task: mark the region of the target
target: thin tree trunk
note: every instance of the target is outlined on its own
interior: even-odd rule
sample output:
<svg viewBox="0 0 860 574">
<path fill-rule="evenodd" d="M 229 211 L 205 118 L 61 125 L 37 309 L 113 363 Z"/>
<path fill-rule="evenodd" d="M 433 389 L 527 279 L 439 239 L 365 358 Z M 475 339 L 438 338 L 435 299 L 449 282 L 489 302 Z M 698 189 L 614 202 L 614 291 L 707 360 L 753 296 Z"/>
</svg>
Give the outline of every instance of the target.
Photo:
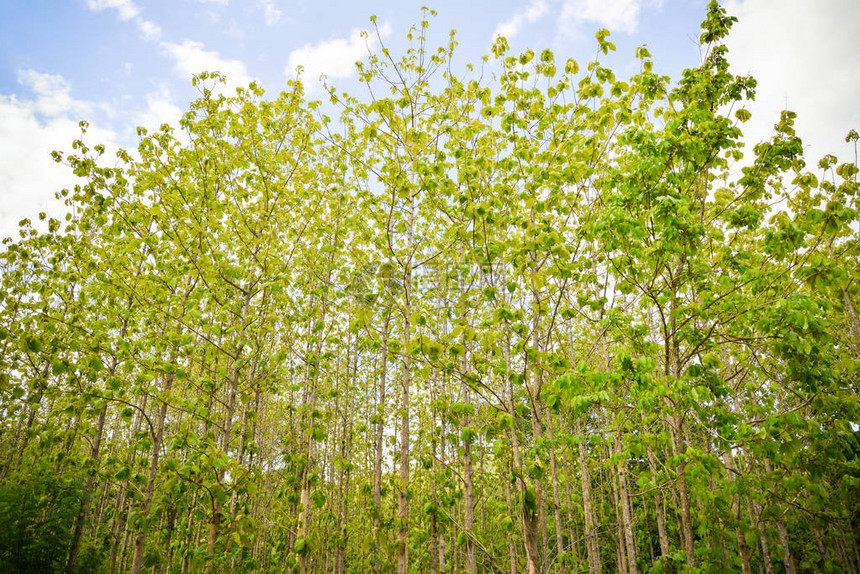
<svg viewBox="0 0 860 574">
<path fill-rule="evenodd" d="M 527 574 L 538 574 L 540 570 L 538 563 L 538 548 L 537 544 L 538 530 L 538 523 L 535 509 L 529 507 L 537 503 L 534 492 L 530 491 L 521 473 L 523 467 L 519 447 L 519 440 L 517 435 L 516 422 L 509 430 L 509 439 L 511 443 L 514 467 L 521 474 L 517 481 L 521 497 L 521 515 L 526 555 Z M 517 415 L 514 403 L 514 395 L 511 377 L 510 336 L 510 326 L 506 324 L 505 343 L 505 371 L 507 387 L 506 391 L 507 407 L 509 414 L 516 420 Z"/>
<path fill-rule="evenodd" d="M 845 309 L 849 322 L 850 330 L 853 337 L 855 349 L 857 353 L 860 353 L 860 324 L 849 293 L 845 287 L 841 287 L 841 292 Z"/>
<path fill-rule="evenodd" d="M 629 574 L 638 574 L 637 554 L 632 526 L 632 511 L 630 507 L 630 502 L 626 475 L 627 469 L 627 461 L 622 459 L 616 467 L 619 487 L 619 499 L 621 507 L 621 513 L 624 538 L 627 550 L 628 566 Z M 615 444 L 616 454 L 622 454 L 621 445 L 619 439 L 615 436 Z"/>
<path fill-rule="evenodd" d="M 680 516 L 687 567 L 692 570 L 695 566 L 695 549 L 693 539 L 693 532 L 690 496 L 685 474 L 686 463 L 683 456 L 679 456 L 679 461 L 676 468 L 678 489 L 678 493 L 680 500 Z M 681 372 L 680 355 L 680 343 L 677 336 L 676 314 L 677 304 L 677 299 L 673 296 L 670 302 L 669 321 L 669 330 L 666 337 L 667 373 L 676 380 L 680 379 Z M 683 455 L 686 450 L 684 441 L 683 422 L 683 413 L 676 412 L 671 418 L 670 428 L 673 439 L 676 455 Z M 672 292 L 677 293 L 677 276 L 680 272 L 681 262 L 672 284 Z"/>
<path fill-rule="evenodd" d="M 745 538 L 741 525 L 742 516 L 741 509 L 740 498 L 738 494 L 734 494 L 732 498 L 732 508 L 733 516 L 736 522 L 735 528 L 739 555 L 741 560 L 742 574 L 751 574 L 750 551 Z M 734 457 L 729 446 L 723 454 L 724 463 L 726 467 L 726 477 L 728 482 L 734 482 L 735 478 L 735 472 Z"/>
<path fill-rule="evenodd" d="M 508 534 L 508 551 L 510 563 L 510 574 L 517 574 L 518 568 L 516 541 L 514 536 Z M 513 509 L 513 505 L 511 487 L 511 483 L 507 476 L 503 476 L 504 489 L 507 508 Z"/>
<path fill-rule="evenodd" d="M 623 517 L 617 479 L 617 473 L 611 471 L 610 475 L 612 500 L 616 516 L 616 552 L 617 568 L 619 573 L 626 573 L 629 562 L 628 562 L 625 539 L 623 521 Z"/>
<path fill-rule="evenodd" d="M 661 556 L 662 560 L 667 560 L 670 552 L 668 538 L 665 521 L 665 509 L 662 488 L 658 486 L 655 492 L 654 500 L 656 517 Z M 657 477 L 657 470 L 655 456 L 653 450 L 649 444 L 647 451 L 649 466 L 652 476 Z"/>
<path fill-rule="evenodd" d="M 65 570 L 66 574 L 74 574 L 76 566 L 91 499 L 91 493 L 95 485 L 94 477 L 98 475 L 96 468 L 85 482 L 78 514 L 75 520 L 71 546 Z M 95 437 L 91 446 L 90 459 L 97 468 L 100 462 L 99 453 L 103 434 L 108 404 L 106 400 L 99 414 Z M 115 370 L 116 360 L 114 360 L 114 367 L 111 371 Z"/>
<path fill-rule="evenodd" d="M 113 542 L 111 546 L 110 563 L 110 574 L 115 574 L 116 568 L 117 557 L 120 547 L 123 543 L 125 536 L 127 496 L 129 479 L 125 479 L 120 486 L 120 491 L 116 508 L 117 513 L 113 530 Z M 143 419 L 143 413 L 146 409 L 147 395 L 143 395 L 141 402 L 135 414 L 135 418 L 132 427 L 132 437 L 140 430 Z M 130 448 L 126 463 L 129 468 L 131 468 L 136 458 L 136 448 Z"/>
<path fill-rule="evenodd" d="M 382 345 L 380 362 L 379 393 L 376 409 L 376 432 L 374 448 L 373 475 L 372 493 L 374 506 L 372 517 L 373 532 L 378 544 L 380 533 L 380 519 L 382 511 L 381 492 L 384 427 L 384 422 L 388 352 L 388 344 L 390 313 L 390 309 L 387 309 L 383 325 Z M 374 562 L 374 570 L 379 571 L 381 563 L 377 558 Z"/>
<path fill-rule="evenodd" d="M 780 542 L 783 547 L 783 558 L 786 574 L 796 574 L 793 557 L 790 550 L 788 533 L 783 519 L 781 517 L 776 519 L 776 526 L 780 538 Z M 764 458 L 764 464 L 765 470 L 769 475 L 772 471 L 772 467 L 769 459 Z"/>
<path fill-rule="evenodd" d="M 562 522 L 561 515 L 561 504 L 559 492 L 559 486 L 555 450 L 554 434 L 552 420 L 551 410 L 547 407 L 545 411 L 546 424 L 549 441 L 551 483 L 553 494 L 554 513 L 556 548 L 557 557 L 556 562 L 556 572 L 565 569 L 562 560 L 564 550 Z"/>
<path fill-rule="evenodd" d="M 749 510 L 751 517 L 759 530 L 762 555 L 763 567 L 766 574 L 774 574 L 774 570 L 765 526 L 761 518 L 761 508 L 759 504 L 754 501 L 750 501 L 750 506 Z"/>
<path fill-rule="evenodd" d="M 308 356 L 305 362 L 305 377 L 307 394 L 305 400 L 306 406 L 305 415 L 307 422 L 305 442 L 305 463 L 302 469 L 300 482 L 301 488 L 300 500 L 301 508 L 294 546 L 301 539 L 304 543 L 304 549 L 299 554 L 299 574 L 306 574 L 308 565 L 308 551 L 307 540 L 309 529 L 311 504 L 310 495 L 310 477 L 314 462 L 315 440 L 313 434 L 314 421 L 313 416 L 316 405 L 320 365 L 319 361 L 322 348 L 322 337 L 318 334 L 314 335 L 314 322 L 310 320 L 308 326 L 308 355 L 311 355 L 310 349 L 311 341 L 315 341 L 312 356 Z M 326 320 L 327 302 L 323 298 L 321 304 L 320 323 Z"/>
<path fill-rule="evenodd" d="M 463 455 L 462 459 L 463 467 L 464 495 L 463 501 L 464 509 L 464 530 L 466 535 L 465 548 L 465 571 L 469 574 L 475 574 L 477 569 L 476 552 L 474 541 L 474 494 L 472 454 L 472 436 L 468 434 L 464 437 L 463 446 Z M 462 361 L 462 369 L 460 393 L 463 403 L 467 405 L 471 405 L 471 394 L 466 378 L 468 374 L 468 362 L 466 348 L 467 341 L 464 334 L 462 341 L 464 349 Z M 470 416 L 464 413 L 463 420 L 464 429 L 470 429 Z M 461 291 L 464 289 L 461 280 Z"/>
<path fill-rule="evenodd" d="M 588 469 L 585 439 L 580 421 L 576 419 L 575 424 L 575 431 L 580 437 L 578 444 L 578 449 L 580 468 L 581 487 L 583 499 L 583 507 L 585 527 L 585 533 L 589 567 L 589 574 L 598 574 L 601 570 L 601 563 L 599 543 L 595 529 L 591 491 L 591 481 Z"/>
<path fill-rule="evenodd" d="M 411 352 L 412 274 L 414 233 L 415 223 L 415 186 L 409 185 L 409 206 L 406 249 L 407 256 L 404 268 L 404 294 L 403 325 L 401 346 L 402 368 L 400 443 L 400 482 L 398 490 L 398 521 L 397 574 L 407 574 L 409 559 L 408 551 L 409 519 L 408 493 L 410 472 L 409 462 L 410 448 L 410 420 Z"/>
<path fill-rule="evenodd" d="M 163 439 L 164 426 L 168 404 L 165 397 L 160 407 L 153 440 L 152 451 L 146 489 L 143 502 L 142 515 L 147 518 L 151 510 L 155 484 L 157 477 L 159 457 Z M 131 574 L 139 574 L 142 566 L 144 550 L 148 532 L 146 528 L 142 528 L 135 539 L 134 548 L 134 553 L 131 570 Z M 174 373 L 168 373 L 165 377 L 163 392 L 166 396 L 170 392 L 174 379 Z M 170 359 L 171 364 L 175 361 L 175 353 Z"/>
</svg>

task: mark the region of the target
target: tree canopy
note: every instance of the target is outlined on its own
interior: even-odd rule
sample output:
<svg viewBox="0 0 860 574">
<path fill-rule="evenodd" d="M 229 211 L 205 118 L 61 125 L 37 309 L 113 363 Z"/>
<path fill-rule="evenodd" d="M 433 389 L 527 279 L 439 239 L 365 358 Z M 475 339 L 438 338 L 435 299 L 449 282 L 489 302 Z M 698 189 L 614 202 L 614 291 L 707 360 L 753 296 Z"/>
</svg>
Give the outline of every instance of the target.
<svg viewBox="0 0 860 574">
<path fill-rule="evenodd" d="M 0 255 L 0 565 L 5 572 L 511 572 L 857 572 L 860 568 L 858 401 L 858 167 L 829 155 L 808 165 L 791 111 L 782 112 L 771 138 L 748 150 L 743 146 L 744 101 L 755 96 L 755 79 L 732 75 L 724 40 L 734 20 L 714 1 L 701 28 L 702 62 L 675 81 L 655 73 L 647 48 L 638 48 L 639 72 L 623 79 L 597 59 L 583 66 L 547 51 L 513 54 L 503 37 L 492 46 L 491 77 L 452 74 L 455 37 L 435 48 L 426 39 L 432 10 L 408 32 L 409 48 L 399 57 L 383 47 L 358 66 L 366 97 L 329 90 L 327 104 L 307 99 L 300 79 L 272 98 L 255 83 L 225 95 L 217 72 L 194 77 L 200 94 L 178 125 L 139 131 L 138 151 L 107 159 L 104 147 L 76 140 L 71 154 L 55 153 L 81 180 L 60 194 L 70 214 L 39 232 L 26 222 Z M 606 30 L 595 36 L 602 56 L 615 49 Z"/>
</svg>

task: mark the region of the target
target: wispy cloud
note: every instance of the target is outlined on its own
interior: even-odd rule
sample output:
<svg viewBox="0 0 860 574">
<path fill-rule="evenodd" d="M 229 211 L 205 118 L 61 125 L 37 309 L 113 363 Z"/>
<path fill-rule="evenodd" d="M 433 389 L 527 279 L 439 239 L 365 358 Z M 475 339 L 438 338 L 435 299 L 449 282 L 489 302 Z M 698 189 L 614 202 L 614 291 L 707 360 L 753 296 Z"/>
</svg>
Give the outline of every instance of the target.
<svg viewBox="0 0 860 574">
<path fill-rule="evenodd" d="M 499 24 L 493 34 L 493 38 L 502 36 L 510 40 L 520 33 L 523 27 L 528 24 L 532 24 L 536 22 L 549 12 L 549 5 L 543 0 L 533 0 L 525 9 L 518 12 L 510 18 Z"/>
<path fill-rule="evenodd" d="M 121 20 L 129 20 L 139 15 L 142 10 L 131 0 L 87 0 L 87 6 L 94 11 L 101 11 L 107 9 L 111 9 L 116 10 Z"/>
<path fill-rule="evenodd" d="M 158 40 L 161 36 L 161 28 L 152 22 L 141 18 L 137 18 L 136 23 L 143 34 L 145 39 L 150 40 Z"/>
<path fill-rule="evenodd" d="M 87 6 L 91 11 L 115 10 L 120 20 L 125 21 L 133 20 L 146 40 L 152 41 L 160 39 L 162 31 L 160 27 L 153 22 L 142 17 L 142 9 L 131 0 L 87 0 Z"/>
<path fill-rule="evenodd" d="M 576 34 L 583 24 L 600 26 L 608 29 L 612 32 L 621 32 L 631 34 L 637 31 L 642 7 L 658 7 L 662 6 L 662 0 L 565 0 L 562 6 L 559 22 L 559 31 L 564 35 Z"/>
<path fill-rule="evenodd" d="M 272 26 L 281 20 L 283 13 L 276 5 L 274 0 L 258 0 L 257 5 L 263 12 L 266 25 Z"/>
<path fill-rule="evenodd" d="M 44 115 L 54 117 L 72 113 L 82 117 L 91 114 L 92 108 L 90 104 L 72 98 L 70 94 L 71 86 L 62 76 L 39 72 L 31 69 L 24 69 L 17 72 L 18 83 L 28 87 L 34 92 L 36 99 L 32 101 L 31 109 Z"/>
<path fill-rule="evenodd" d="M 206 50 L 203 43 L 190 40 L 185 40 L 180 43 L 163 42 L 161 46 L 164 51 L 174 62 L 174 70 L 177 75 L 186 80 L 195 74 L 205 71 L 217 71 L 225 75 L 231 86 L 248 85 L 253 79 L 249 73 L 246 66 L 242 61 L 222 58 L 218 52 Z"/>
<path fill-rule="evenodd" d="M 173 103 L 170 90 L 167 84 L 162 82 L 155 91 L 149 92 L 146 97 L 147 103 L 147 108 L 141 113 L 136 116 L 136 124 L 151 130 L 158 129 L 161 125 L 166 123 L 176 127 L 183 113 L 181 109 Z"/>
<path fill-rule="evenodd" d="M 248 85 L 252 80 L 245 64 L 239 60 L 222 58 L 218 52 L 207 50 L 203 43 L 186 39 L 180 43 L 161 41 L 162 31 L 158 25 L 140 16 L 142 10 L 131 0 L 87 0 L 90 10 L 99 11 L 109 9 L 115 10 L 122 21 L 133 20 L 147 41 L 157 42 L 163 53 L 174 61 L 174 70 L 182 79 L 187 80 L 193 75 L 204 71 L 219 72 L 226 76 L 229 86 Z M 274 5 L 272 0 L 263 0 L 261 3 L 266 11 L 267 23 L 270 18 L 280 18 L 280 12 Z M 202 2 L 226 6 L 230 0 L 198 0 Z"/>
<path fill-rule="evenodd" d="M 375 37 L 363 30 L 353 29 L 348 38 L 338 38 L 314 44 L 308 44 L 290 53 L 285 71 L 288 76 L 295 76 L 300 67 L 302 71 L 302 76 L 307 80 L 309 85 L 314 86 L 320 77 L 324 76 L 329 79 L 338 79 L 352 77 L 356 72 L 355 63 L 367 55 L 368 49 L 372 49 L 376 43 Z M 387 36 L 392 32 L 389 23 L 384 23 L 379 30 L 381 36 Z"/>
</svg>

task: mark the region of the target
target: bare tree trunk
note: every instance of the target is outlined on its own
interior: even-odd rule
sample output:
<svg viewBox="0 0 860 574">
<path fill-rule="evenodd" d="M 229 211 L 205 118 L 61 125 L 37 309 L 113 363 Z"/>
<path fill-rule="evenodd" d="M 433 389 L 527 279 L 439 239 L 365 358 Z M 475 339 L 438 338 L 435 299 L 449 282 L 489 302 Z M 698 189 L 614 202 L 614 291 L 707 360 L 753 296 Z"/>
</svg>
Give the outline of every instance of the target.
<svg viewBox="0 0 860 574">
<path fill-rule="evenodd" d="M 390 309 L 387 309 L 383 325 L 382 345 L 380 363 L 379 392 L 376 410 L 376 431 L 374 451 L 372 497 L 373 495 L 374 511 L 372 517 L 373 532 L 378 544 L 379 540 L 380 516 L 382 511 L 381 494 L 383 445 L 384 422 L 388 352 L 388 344 L 390 313 Z M 374 562 L 374 570 L 379 571 L 381 562 L 377 558 Z"/>
<path fill-rule="evenodd" d="M 549 441 L 550 469 L 553 494 L 555 533 L 557 558 L 556 563 L 557 564 L 556 571 L 563 568 L 561 561 L 564 552 L 563 535 L 561 515 L 561 507 L 555 450 L 554 437 L 551 410 L 547 407 L 545 411 L 546 424 Z"/>
<path fill-rule="evenodd" d="M 159 412 L 153 439 L 152 452 L 146 490 L 144 496 L 142 512 L 143 516 L 148 517 L 151 510 L 155 483 L 157 476 L 159 456 L 163 439 L 164 426 L 168 404 L 163 399 Z M 142 564 L 144 551 L 147 535 L 147 529 L 142 527 L 135 540 L 131 574 L 139 574 Z M 174 379 L 174 374 L 170 373 L 165 376 L 164 391 L 165 396 L 171 390 Z M 175 354 L 170 359 L 171 364 L 175 359 Z"/>
<path fill-rule="evenodd" d="M 780 538 L 780 542 L 783 547 L 783 557 L 786 574 L 796 574 L 793 557 L 790 550 L 788 534 L 785 524 L 781 517 L 776 519 L 776 526 Z M 765 470 L 769 475 L 772 471 L 772 467 L 769 459 L 764 458 L 764 463 Z"/>
<path fill-rule="evenodd" d="M 467 431 L 463 441 L 463 454 L 462 458 L 463 470 L 464 494 L 463 502 L 464 508 L 464 530 L 466 535 L 465 548 L 465 559 L 464 570 L 469 574 L 475 574 L 477 569 L 476 556 L 476 550 L 474 540 L 474 488 L 473 477 L 474 473 L 472 461 L 472 435 Z M 466 347 L 468 343 L 464 334 L 462 339 L 463 349 L 461 382 L 460 391 L 461 399 L 465 405 L 471 405 L 471 395 L 469 386 L 466 379 L 469 369 Z M 463 414 L 463 430 L 470 429 L 470 418 L 468 414 Z M 461 278 L 460 287 L 462 293 L 464 287 Z"/>
<path fill-rule="evenodd" d="M 661 557 L 665 561 L 668 557 L 670 552 L 668 538 L 665 521 L 665 509 L 662 488 L 658 486 L 654 498 L 655 509 Z M 653 476 L 657 477 L 657 469 L 655 457 L 653 450 L 649 444 L 647 451 L 650 471 Z"/>
<path fill-rule="evenodd" d="M 110 574 L 115 574 L 117 561 L 117 557 L 120 547 L 124 546 L 123 542 L 125 538 L 127 496 L 129 478 L 121 483 L 118 501 L 116 505 L 117 513 L 113 529 L 113 542 L 111 547 L 110 562 Z M 140 429 L 143 419 L 143 413 L 146 409 L 147 395 L 144 395 L 138 407 L 132 427 L 132 436 L 136 434 Z M 130 447 L 126 465 L 131 468 L 136 458 L 136 449 Z"/>
<path fill-rule="evenodd" d="M 695 566 L 695 549 L 693 539 L 693 530 L 690 505 L 690 496 L 685 474 L 686 464 L 683 457 L 679 456 L 679 462 L 676 468 L 682 532 L 687 567 L 692 570 Z M 680 379 L 681 371 L 679 341 L 677 335 L 676 315 L 677 299 L 673 296 L 670 302 L 669 321 L 669 328 L 666 339 L 666 365 L 667 373 L 676 380 Z M 682 413 L 676 412 L 671 418 L 670 427 L 675 449 L 677 455 L 683 455 L 686 450 L 684 441 L 683 422 L 684 418 Z M 672 284 L 672 292 L 677 294 L 677 276 L 680 272 L 681 263 Z"/>
<path fill-rule="evenodd" d="M 610 475 L 612 500 L 616 516 L 616 552 L 617 568 L 619 573 L 625 573 L 628 567 L 628 562 L 625 539 L 620 497 L 617 481 L 617 473 L 611 471 Z"/>
<path fill-rule="evenodd" d="M 534 487 L 539 525 L 541 558 L 545 562 L 548 556 L 548 532 L 544 500 L 542 477 L 534 477 Z M 543 431 L 540 419 L 540 399 L 543 380 L 543 369 L 537 364 L 534 369 L 534 389 L 530 398 L 532 406 L 531 418 L 533 437 L 536 442 L 542 439 Z M 532 331 L 532 343 L 535 350 L 540 351 L 541 343 L 538 334 L 540 311 L 540 304 L 536 294 L 533 294 L 535 306 L 535 316 Z"/>
<path fill-rule="evenodd" d="M 595 529 L 591 491 L 591 480 L 588 469 L 585 439 L 580 421 L 577 419 L 575 423 L 575 431 L 581 438 L 578 443 L 578 448 L 580 468 L 581 489 L 582 489 L 586 544 L 590 574 L 598 574 L 601 570 L 601 563 L 599 543 Z"/>
<path fill-rule="evenodd" d="M 526 556 L 527 574 L 539 574 L 537 538 L 538 534 L 538 522 L 534 506 L 537 504 L 535 493 L 529 489 L 521 474 L 517 481 L 521 497 L 521 516 Z M 510 337 L 510 326 L 506 324 L 505 351 L 506 396 L 508 413 L 516 420 L 517 416 L 514 403 L 514 395 L 511 377 Z M 523 469 L 519 446 L 519 442 L 516 429 L 516 423 L 509 430 L 509 439 L 511 444 L 514 467 L 519 471 Z"/>
<path fill-rule="evenodd" d="M 220 449 L 225 455 L 229 455 L 234 415 L 236 408 L 236 401 L 241 368 L 232 367 L 232 373 L 228 400 L 222 426 L 222 431 Z M 222 519 L 222 502 L 214 496 L 212 502 L 212 510 L 207 541 L 207 556 L 214 557 L 215 547 L 220 531 Z M 222 484 L 224 477 L 223 466 L 216 469 L 217 483 Z M 230 357 L 235 361 L 240 361 L 244 349 L 239 344 L 235 357 Z M 250 297 L 250 292 L 246 299 L 242 320 L 244 321 Z"/>
<path fill-rule="evenodd" d="M 510 574 L 517 574 L 518 568 L 516 541 L 514 536 L 508 535 L 508 550 L 510 565 Z M 507 508 L 512 509 L 513 507 L 511 487 L 511 483 L 506 475 L 503 479 L 506 503 L 507 503 Z"/>
<path fill-rule="evenodd" d="M 796 571 L 793 557 L 790 550 L 788 533 L 784 522 L 780 517 L 776 522 L 777 529 L 780 537 L 780 541 L 783 547 L 783 556 L 786 574 L 796 574 Z"/>
<path fill-rule="evenodd" d="M 841 292 L 845 309 L 849 322 L 850 330 L 854 340 L 854 344 L 856 352 L 860 352 L 860 322 L 855 311 L 850 295 L 845 287 L 841 287 Z"/>
<path fill-rule="evenodd" d="M 94 478 L 97 474 L 96 469 L 85 482 L 78 514 L 75 520 L 71 546 L 65 570 L 66 574 L 74 574 L 76 567 L 79 552 L 90 504 L 90 494 L 95 484 Z M 92 445 L 90 455 L 93 464 L 99 467 L 99 455 L 108 404 L 106 401 L 99 414 L 96 432 Z M 115 359 L 114 364 L 114 371 L 116 363 Z"/>
<path fill-rule="evenodd" d="M 410 185 L 409 194 L 409 210 L 407 232 L 407 259 L 404 268 L 404 293 L 403 324 L 401 352 L 402 356 L 400 452 L 400 482 L 398 496 L 398 523 L 397 574 L 407 574 L 409 558 L 408 553 L 409 518 L 408 493 L 410 470 L 409 464 L 410 448 L 410 417 L 411 355 L 410 351 L 411 337 L 413 243 L 415 222 L 415 189 Z"/>
<path fill-rule="evenodd" d="M 627 464 L 626 460 L 621 460 L 617 469 L 616 467 L 619 487 L 619 500 L 621 508 L 621 514 L 624 538 L 627 550 L 628 566 L 629 574 L 638 574 L 637 554 L 632 526 L 632 511 L 630 507 L 630 503 L 626 473 L 627 471 Z M 616 435 L 615 440 L 616 454 L 622 454 L 621 444 Z"/>
<path fill-rule="evenodd" d="M 306 407 L 307 427 L 305 441 L 305 463 L 301 473 L 301 491 L 300 498 L 301 508 L 294 546 L 301 539 L 305 546 L 299 554 L 299 573 L 303 574 L 307 572 L 308 554 L 307 539 L 309 528 L 311 503 L 310 496 L 310 477 L 314 462 L 315 439 L 313 435 L 314 413 L 316 406 L 320 366 L 319 362 L 322 349 L 322 337 L 318 332 L 314 339 L 314 329 L 313 322 L 309 320 L 308 329 L 308 355 L 311 354 L 310 350 L 311 341 L 315 340 L 312 355 L 307 358 L 304 377 L 307 384 Z M 327 301 L 323 299 L 321 303 L 320 323 L 325 321 L 327 309 Z"/>
<path fill-rule="evenodd" d="M 437 523 L 438 501 L 436 473 L 437 471 L 437 446 L 436 435 L 434 434 L 431 440 L 431 455 L 432 463 L 431 470 L 434 476 L 432 484 L 432 503 L 436 509 L 430 516 L 430 561 L 429 566 L 430 574 L 439 574 L 439 556 L 440 550 L 439 539 L 439 535 Z M 433 407 L 431 417 L 432 426 L 436 428 L 436 409 Z"/>
<path fill-rule="evenodd" d="M 739 495 L 734 494 L 732 498 L 732 509 L 734 518 L 737 523 L 735 528 L 739 555 L 741 559 L 742 570 L 743 574 L 751 574 L 750 551 L 740 524 L 742 517 L 740 499 Z M 726 468 L 726 475 L 727 481 L 732 482 L 735 480 L 735 472 L 734 457 L 729 446 L 723 454 L 724 463 Z"/>
<path fill-rule="evenodd" d="M 472 442 L 470 436 L 464 442 L 463 446 L 464 486 L 464 496 L 463 500 L 464 508 L 464 530 L 466 534 L 465 551 L 465 572 L 473 574 L 477 571 L 476 554 L 476 550 L 474 540 L 474 503 L 473 465 L 471 458 L 471 452 Z M 468 418 L 465 424 L 468 425 Z"/>
<path fill-rule="evenodd" d="M 774 570 L 765 526 L 761 519 L 761 508 L 759 504 L 754 501 L 750 501 L 749 512 L 760 533 L 760 542 L 762 553 L 762 558 L 765 574 L 774 574 Z"/>
</svg>

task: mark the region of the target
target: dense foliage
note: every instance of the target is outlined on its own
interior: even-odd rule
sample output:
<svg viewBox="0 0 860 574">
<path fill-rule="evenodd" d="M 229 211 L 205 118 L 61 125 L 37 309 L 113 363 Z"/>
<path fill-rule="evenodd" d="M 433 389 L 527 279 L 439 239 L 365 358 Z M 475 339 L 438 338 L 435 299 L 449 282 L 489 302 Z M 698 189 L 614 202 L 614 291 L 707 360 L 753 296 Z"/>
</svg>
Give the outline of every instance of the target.
<svg viewBox="0 0 860 574">
<path fill-rule="evenodd" d="M 860 484 L 858 429 L 858 258 L 857 167 L 828 156 L 809 169 L 789 111 L 782 114 L 772 137 L 744 157 L 740 127 L 756 82 L 730 74 L 723 40 L 733 20 L 714 2 L 702 27 L 703 61 L 674 84 L 655 74 L 646 48 L 637 49 L 641 72 L 623 81 L 601 63 L 557 62 L 551 52 L 511 54 L 504 38 L 494 44 L 491 80 L 462 79 L 449 72 L 455 40 L 434 51 L 426 45 L 426 20 L 409 33 L 410 48 L 401 60 L 382 50 L 359 67 L 370 96 L 360 99 L 331 90 L 329 103 L 341 111 L 306 100 L 300 81 L 272 100 L 256 84 L 222 96 L 217 73 L 195 78 L 200 94 L 178 126 L 141 134 L 138 151 L 107 162 L 103 148 L 76 141 L 72 155 L 55 154 L 82 178 L 76 189 L 60 192 L 71 211 L 65 223 L 49 219 L 44 233 L 28 227 L 0 255 L 0 570 L 12 572 L 601 572 L 857 572 Z M 603 55 L 615 49 L 603 31 L 596 36 Z"/>
</svg>

